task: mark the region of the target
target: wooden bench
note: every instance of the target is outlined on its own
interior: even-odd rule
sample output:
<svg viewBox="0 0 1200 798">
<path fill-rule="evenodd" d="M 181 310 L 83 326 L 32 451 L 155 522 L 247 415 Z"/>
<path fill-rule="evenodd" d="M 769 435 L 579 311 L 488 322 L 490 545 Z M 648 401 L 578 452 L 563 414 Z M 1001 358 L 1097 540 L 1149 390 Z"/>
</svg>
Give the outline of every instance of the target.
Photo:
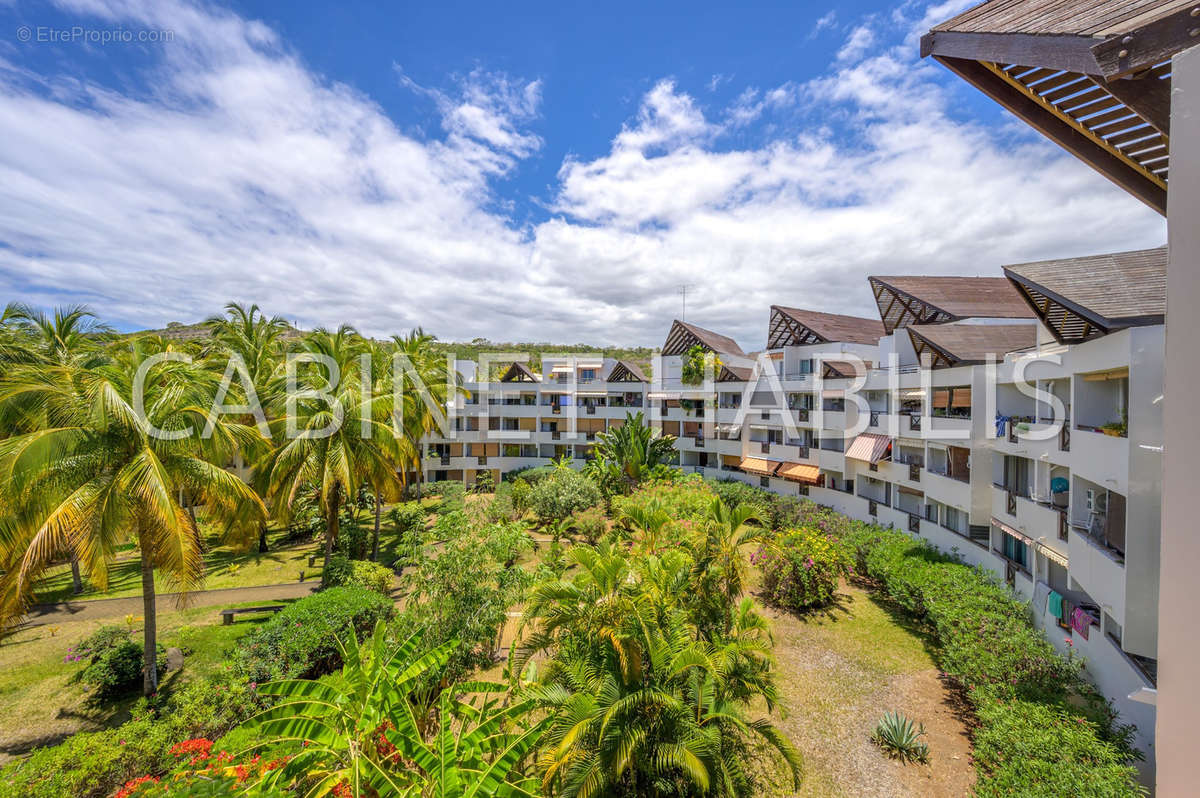
<svg viewBox="0 0 1200 798">
<path fill-rule="evenodd" d="M 221 611 L 223 621 L 223 625 L 232 625 L 234 615 L 240 614 L 251 613 L 255 614 L 262 613 L 276 613 L 284 609 L 284 605 L 266 606 L 225 609 Z"/>
</svg>

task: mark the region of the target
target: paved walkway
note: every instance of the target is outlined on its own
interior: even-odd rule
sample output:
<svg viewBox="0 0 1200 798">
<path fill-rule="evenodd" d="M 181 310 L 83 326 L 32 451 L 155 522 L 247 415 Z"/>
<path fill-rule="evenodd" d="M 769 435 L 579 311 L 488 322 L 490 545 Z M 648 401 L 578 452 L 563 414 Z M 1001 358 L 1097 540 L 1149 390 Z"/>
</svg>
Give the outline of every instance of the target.
<svg viewBox="0 0 1200 798">
<path fill-rule="evenodd" d="M 24 626 L 28 627 L 79 621 L 122 617 L 130 614 L 141 615 L 143 608 L 141 595 L 126 597 L 34 605 L 29 611 Z M 319 580 L 296 582 L 273 585 L 195 591 L 186 595 L 184 608 L 213 606 L 255 601 L 267 603 L 280 600 L 301 598 L 310 594 L 319 586 Z M 159 611 L 173 609 L 179 594 L 173 593 L 157 594 Z"/>
</svg>

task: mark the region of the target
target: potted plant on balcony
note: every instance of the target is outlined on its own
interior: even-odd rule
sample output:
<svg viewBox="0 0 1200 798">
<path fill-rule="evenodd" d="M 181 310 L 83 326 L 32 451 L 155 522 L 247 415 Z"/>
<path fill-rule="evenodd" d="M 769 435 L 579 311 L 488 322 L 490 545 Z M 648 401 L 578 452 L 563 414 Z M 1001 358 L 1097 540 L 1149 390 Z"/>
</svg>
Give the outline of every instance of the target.
<svg viewBox="0 0 1200 798">
<path fill-rule="evenodd" d="M 1107 423 L 1101 426 L 1101 430 L 1104 434 L 1115 437 L 1127 437 L 1127 425 L 1128 421 L 1126 413 L 1122 413 L 1121 420 Z"/>
</svg>

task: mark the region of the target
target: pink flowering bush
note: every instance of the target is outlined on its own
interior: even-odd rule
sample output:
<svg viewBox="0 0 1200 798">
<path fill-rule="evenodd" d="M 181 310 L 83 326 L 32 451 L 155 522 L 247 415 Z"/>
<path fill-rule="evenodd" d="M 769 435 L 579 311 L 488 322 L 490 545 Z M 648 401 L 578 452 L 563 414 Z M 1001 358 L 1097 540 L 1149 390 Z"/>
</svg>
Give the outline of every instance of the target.
<svg viewBox="0 0 1200 798">
<path fill-rule="evenodd" d="M 800 528 L 785 532 L 774 541 L 763 544 L 751 557 L 751 562 L 762 569 L 764 594 L 767 602 L 785 609 L 798 612 L 825 606 L 831 603 L 841 578 L 849 572 L 850 564 L 847 554 L 834 535 L 814 528 Z"/>
</svg>

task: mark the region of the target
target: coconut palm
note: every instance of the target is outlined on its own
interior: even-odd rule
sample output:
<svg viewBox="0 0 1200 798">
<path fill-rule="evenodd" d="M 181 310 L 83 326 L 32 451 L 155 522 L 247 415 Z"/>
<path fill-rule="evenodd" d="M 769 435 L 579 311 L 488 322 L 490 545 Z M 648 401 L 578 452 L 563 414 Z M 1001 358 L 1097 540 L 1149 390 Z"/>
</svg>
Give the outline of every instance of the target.
<svg viewBox="0 0 1200 798">
<path fill-rule="evenodd" d="M 436 338 L 419 327 L 412 330 L 405 336 L 394 335 L 392 339 L 396 354 L 405 356 L 412 365 L 421 384 L 409 379 L 403 379 L 398 387 L 398 395 L 403 398 L 403 412 L 400 427 L 406 440 L 411 444 L 413 459 L 410 464 L 416 475 L 418 498 L 422 477 L 420 454 L 420 441 L 425 435 L 434 431 L 438 425 L 429 404 L 443 408 L 456 394 L 465 394 L 460 374 L 450 372 L 446 358 L 432 348 Z"/>
<path fill-rule="evenodd" d="M 316 499 L 326 522 L 322 584 L 327 584 L 329 562 L 339 535 L 341 509 L 358 495 L 359 489 L 368 478 L 386 472 L 404 457 L 392 426 L 391 396 L 374 397 L 364 393 L 360 355 L 365 353 L 363 341 L 352 328 L 344 325 L 334 333 L 320 328 L 306 337 L 301 351 L 325 359 L 325 363 L 306 363 L 295 371 L 295 388 L 282 397 L 271 425 L 272 439 L 278 445 L 256 469 L 255 483 L 263 486 L 275 517 L 286 522 L 302 493 L 309 492 Z M 328 390 L 329 400 L 308 393 Z M 368 374 L 367 389 L 372 385 Z"/>
<path fill-rule="evenodd" d="M 213 316 L 206 320 L 212 332 L 205 356 L 211 369 L 222 374 L 226 372 L 231 357 L 236 355 L 245 367 L 249 385 L 242 385 L 239 379 L 229 387 L 241 397 L 241 403 L 256 406 L 261 411 L 263 419 L 269 423 L 271 411 L 284 387 L 284 379 L 280 368 L 282 351 L 282 337 L 291 329 L 289 324 L 280 316 L 267 317 L 255 303 L 248 307 L 232 302 L 225 305 L 225 315 Z M 266 522 L 258 530 L 258 549 L 261 554 L 268 551 Z M 250 424 L 256 419 L 253 415 L 242 420 Z"/>
<path fill-rule="evenodd" d="M 236 450 L 249 451 L 261 442 L 255 429 L 210 415 L 214 384 L 205 371 L 177 361 L 154 365 L 147 359 L 164 347 L 163 342 L 137 338 L 113 352 L 110 362 L 84 369 L 75 365 L 18 367 L 0 379 L 0 402 L 27 401 L 45 409 L 41 428 L 0 441 L 0 488 L 8 511 L 0 533 L 3 574 L 0 578 L 0 612 L 7 623 L 21 616 L 31 598 L 35 581 L 58 551 L 72 551 L 101 590 L 107 586 L 108 565 L 120 543 L 135 542 L 141 561 L 144 619 L 144 693 L 157 690 L 155 571 L 161 572 L 181 592 L 197 586 L 203 577 L 202 540 L 195 520 L 184 505 L 203 504 L 213 519 L 230 524 L 260 518 L 266 511 L 255 492 L 222 467 Z"/>
</svg>

